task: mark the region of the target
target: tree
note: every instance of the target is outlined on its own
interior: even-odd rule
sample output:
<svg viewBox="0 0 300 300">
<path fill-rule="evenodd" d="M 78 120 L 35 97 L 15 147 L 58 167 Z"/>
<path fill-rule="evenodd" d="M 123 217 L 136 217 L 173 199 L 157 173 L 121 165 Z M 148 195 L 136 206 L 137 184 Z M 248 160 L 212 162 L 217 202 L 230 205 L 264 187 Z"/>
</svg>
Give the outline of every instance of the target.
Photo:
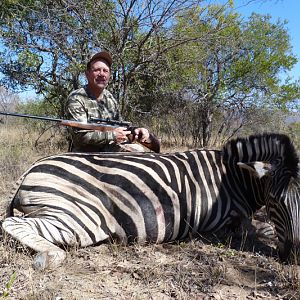
<svg viewBox="0 0 300 300">
<path fill-rule="evenodd" d="M 0 86 L 0 110 L 4 112 L 14 111 L 16 107 L 20 100 L 19 97 L 9 91 L 3 87 Z"/>
<path fill-rule="evenodd" d="M 80 74 L 83 68 L 82 64 L 89 55 L 89 48 L 98 42 L 97 36 L 93 36 L 92 30 L 95 19 L 90 18 L 86 10 L 91 9 L 92 0 L 84 8 L 81 1 L 47 1 L 24 0 L 20 1 L 6 1 L 7 5 L 2 8 L 2 20 L 0 30 L 4 50 L 1 54 L 2 59 L 1 70 L 5 77 L 2 83 L 14 89 L 32 88 L 38 93 L 42 94 L 48 102 L 57 107 L 58 112 L 62 114 L 64 100 L 71 89 L 78 87 Z M 108 4 L 103 1 L 101 3 L 103 9 L 107 9 Z M 105 19 L 100 16 L 99 21 L 105 25 Z"/>
<path fill-rule="evenodd" d="M 127 111 L 131 101 L 137 97 L 132 96 L 139 87 L 138 82 L 134 79 L 143 74 L 151 77 L 151 69 L 164 68 L 160 63 L 165 53 L 169 50 L 184 42 L 184 40 L 172 40 L 168 34 L 168 28 L 172 25 L 174 17 L 180 12 L 197 5 L 202 0 L 175 0 L 171 1 L 147 0 L 143 1 L 131 0 L 120 1 L 72 0 L 29 0 L 21 0 L 15 1 L 7 0 L 2 3 L 2 19 L 0 25 L 0 34 L 4 49 L 0 54 L 2 61 L 0 65 L 0 70 L 5 76 L 1 83 L 14 89 L 21 88 L 32 88 L 44 96 L 47 101 L 57 106 L 58 111 L 62 115 L 64 101 L 70 91 L 79 87 L 82 82 L 81 75 L 86 62 L 92 53 L 100 49 L 109 50 L 114 56 L 114 71 L 112 81 L 112 87 L 117 99 L 121 102 L 123 111 Z"/>
<path fill-rule="evenodd" d="M 285 108 L 299 98 L 300 94 L 299 82 L 292 82 L 288 77 L 284 82 L 281 76 L 283 71 L 289 70 L 297 62 L 296 58 L 291 52 L 291 47 L 288 34 L 284 22 L 271 23 L 271 17 L 253 14 L 247 22 L 243 22 L 239 15 L 219 6 L 210 6 L 207 12 L 207 22 L 203 22 L 203 14 L 200 18 L 197 10 L 189 11 L 178 17 L 177 23 L 174 27 L 174 36 L 186 35 L 186 39 L 196 37 L 199 31 L 214 34 L 207 34 L 207 39 L 200 42 L 196 40 L 174 50 L 170 55 L 169 74 L 169 86 L 185 94 L 187 101 L 194 104 L 189 112 L 189 116 L 193 121 L 192 129 L 195 143 L 204 147 L 217 143 L 221 137 L 230 138 L 252 119 L 250 112 L 263 107 L 278 107 Z M 212 130 L 219 139 L 212 140 Z"/>
</svg>

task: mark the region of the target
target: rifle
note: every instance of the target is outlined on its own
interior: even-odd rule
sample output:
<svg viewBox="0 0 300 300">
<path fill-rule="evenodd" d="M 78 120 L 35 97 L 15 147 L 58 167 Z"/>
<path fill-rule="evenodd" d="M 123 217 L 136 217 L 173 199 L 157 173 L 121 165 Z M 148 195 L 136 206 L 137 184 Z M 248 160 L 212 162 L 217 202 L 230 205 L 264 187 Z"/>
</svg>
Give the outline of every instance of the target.
<svg viewBox="0 0 300 300">
<path fill-rule="evenodd" d="M 82 122 L 70 120 L 55 118 L 43 116 L 39 116 L 23 114 L 3 112 L 0 112 L 0 115 L 12 116 L 19 117 L 28 118 L 46 121 L 50 121 L 55 122 L 60 124 L 58 125 L 73 127 L 82 129 L 103 131 L 104 132 L 111 131 L 118 127 L 125 127 L 129 129 L 131 129 L 131 123 L 129 122 L 107 119 L 96 118 L 92 118 L 87 122 Z"/>
<path fill-rule="evenodd" d="M 100 118 L 90 118 L 87 122 L 83 122 L 63 119 L 55 118 L 44 116 L 37 116 L 33 115 L 3 112 L 0 111 L 0 115 L 28 118 L 46 121 L 50 121 L 55 122 L 62 126 L 74 127 L 75 128 L 90 130 L 96 130 L 104 132 L 112 131 L 116 128 L 120 127 L 124 127 L 134 135 L 134 130 L 138 127 L 133 127 L 130 122 L 109 119 L 109 118 L 104 119 Z M 159 153 L 160 149 L 160 143 L 156 137 L 152 134 L 150 134 L 150 138 L 151 142 L 149 143 L 140 143 L 144 146 L 155 152 Z M 129 136 L 129 139 L 132 143 L 133 138 Z"/>
</svg>

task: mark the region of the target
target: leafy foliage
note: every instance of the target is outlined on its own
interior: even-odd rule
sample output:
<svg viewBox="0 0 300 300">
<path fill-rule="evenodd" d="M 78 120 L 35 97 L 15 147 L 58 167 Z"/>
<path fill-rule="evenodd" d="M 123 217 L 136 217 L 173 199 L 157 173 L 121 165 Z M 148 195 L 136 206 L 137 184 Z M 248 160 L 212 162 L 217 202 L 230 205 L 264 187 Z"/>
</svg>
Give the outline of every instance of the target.
<svg viewBox="0 0 300 300">
<path fill-rule="evenodd" d="M 178 17 L 178 21 L 174 27 L 174 35 L 178 36 L 187 35 L 192 41 L 171 52 L 169 60 L 168 78 L 165 84 L 171 89 L 179 91 L 190 102 L 194 103 L 194 107 L 187 117 L 193 119 L 193 136 L 196 143 L 205 147 L 212 143 L 212 131 L 219 136 L 226 133 L 227 139 L 232 136 L 251 120 L 254 108 L 261 109 L 265 107 L 271 110 L 275 107 L 283 109 L 293 106 L 293 102 L 300 96 L 299 82 L 292 82 L 288 77 L 283 83 L 282 76 L 282 71 L 290 69 L 297 61 L 295 56 L 291 52 L 288 33 L 284 27 L 285 23 L 272 24 L 269 16 L 252 15 L 248 22 L 242 22 L 238 14 L 230 12 L 223 7 L 211 5 L 207 11 L 206 22 L 203 22 L 203 16 L 199 15 L 199 11 L 191 10 Z M 206 33 L 206 40 L 201 41 L 194 39 L 198 32 Z"/>
</svg>

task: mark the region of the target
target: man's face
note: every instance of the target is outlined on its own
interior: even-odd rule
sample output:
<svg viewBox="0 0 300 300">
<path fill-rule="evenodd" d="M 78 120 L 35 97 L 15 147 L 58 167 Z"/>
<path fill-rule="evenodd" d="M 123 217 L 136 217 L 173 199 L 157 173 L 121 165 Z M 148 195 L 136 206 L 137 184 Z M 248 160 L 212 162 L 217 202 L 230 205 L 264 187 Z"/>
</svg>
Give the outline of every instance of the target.
<svg viewBox="0 0 300 300">
<path fill-rule="evenodd" d="M 90 69 L 86 71 L 86 77 L 88 81 L 88 84 L 93 88 L 94 88 L 102 90 L 107 86 L 110 78 L 110 70 L 109 66 L 106 62 L 105 60 L 97 60 L 91 63 Z"/>
</svg>

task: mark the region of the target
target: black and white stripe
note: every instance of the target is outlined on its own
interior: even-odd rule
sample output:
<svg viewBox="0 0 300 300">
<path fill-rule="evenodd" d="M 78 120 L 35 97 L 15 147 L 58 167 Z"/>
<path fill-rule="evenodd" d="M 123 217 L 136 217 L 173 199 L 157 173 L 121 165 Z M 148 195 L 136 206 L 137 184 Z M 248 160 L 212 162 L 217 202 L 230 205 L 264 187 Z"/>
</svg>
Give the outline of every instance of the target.
<svg viewBox="0 0 300 300">
<path fill-rule="evenodd" d="M 289 139 L 285 135 L 268 134 L 230 141 L 221 151 L 213 150 L 198 150 L 166 154 L 136 153 L 113 153 L 89 154 L 71 153 L 52 156 L 36 162 L 24 175 L 21 183 L 11 203 L 10 212 L 14 208 L 21 210 L 25 216 L 19 217 L 8 216 L 3 223 L 3 227 L 6 232 L 38 252 L 52 254 L 54 262 L 56 254 L 63 259 L 65 255 L 57 245 L 72 245 L 87 246 L 109 239 L 125 242 L 152 242 L 159 243 L 184 238 L 191 232 L 216 231 L 238 216 L 248 217 L 265 204 L 271 219 L 275 224 L 283 255 L 287 255 L 286 243 L 298 246 L 300 237 L 299 222 L 300 210 L 298 158 Z M 36 260 L 44 267 L 48 262 L 43 255 Z"/>
</svg>

